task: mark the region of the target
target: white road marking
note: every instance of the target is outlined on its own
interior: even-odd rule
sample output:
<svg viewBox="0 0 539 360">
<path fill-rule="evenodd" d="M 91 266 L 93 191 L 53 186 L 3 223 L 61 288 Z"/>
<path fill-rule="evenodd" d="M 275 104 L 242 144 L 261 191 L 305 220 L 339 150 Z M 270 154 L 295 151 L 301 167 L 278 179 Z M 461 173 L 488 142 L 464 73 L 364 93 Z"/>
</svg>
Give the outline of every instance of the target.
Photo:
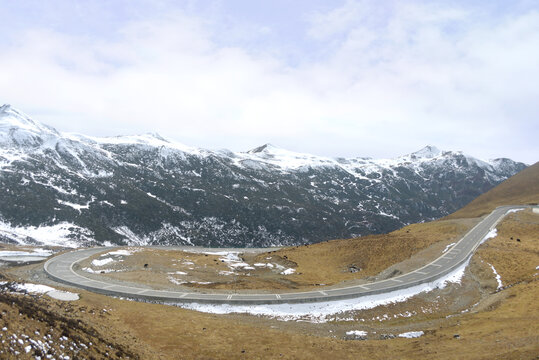
<svg viewBox="0 0 539 360">
<path fill-rule="evenodd" d="M 396 282 L 401 282 L 401 283 L 404 281 L 397 279 L 389 279 Z"/>
<path fill-rule="evenodd" d="M 323 291 L 320 291 L 318 292 L 325 296 L 329 296 L 328 295 L 327 293 Z"/>
<path fill-rule="evenodd" d="M 277 299 L 281 299 L 281 296 L 279 294 L 275 294 L 275 295 Z"/>
<path fill-rule="evenodd" d="M 228 295 L 227 297 L 227 301 L 228 300 L 232 299 L 233 295 Z"/>
<path fill-rule="evenodd" d="M 425 275 L 429 273 L 425 272 L 424 272 L 416 270 L 415 272 L 419 274 Z"/>
<path fill-rule="evenodd" d="M 356 285 L 359 287 L 366 290 L 371 290 L 367 287 L 362 285 Z"/>
<path fill-rule="evenodd" d="M 443 266 L 439 264 L 431 264 L 432 266 L 441 267 Z"/>
</svg>

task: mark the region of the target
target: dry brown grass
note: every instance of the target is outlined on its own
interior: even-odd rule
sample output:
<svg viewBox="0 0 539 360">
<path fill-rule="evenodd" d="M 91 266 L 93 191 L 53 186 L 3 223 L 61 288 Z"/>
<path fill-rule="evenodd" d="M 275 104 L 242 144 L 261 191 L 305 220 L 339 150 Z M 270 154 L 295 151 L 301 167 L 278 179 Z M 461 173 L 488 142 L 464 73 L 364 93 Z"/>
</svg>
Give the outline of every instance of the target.
<svg viewBox="0 0 539 360">
<path fill-rule="evenodd" d="M 498 206 L 506 205 L 535 204 L 539 203 L 539 162 L 538 162 L 503 182 L 493 189 L 481 195 L 466 206 L 458 211 L 446 217 L 446 219 L 469 218 L 478 217 L 489 213 Z"/>
<path fill-rule="evenodd" d="M 481 311 L 441 319 L 427 327 L 425 336 L 417 339 L 407 339 L 352 341 L 309 335 L 309 330 L 302 326 L 290 326 L 283 330 L 270 329 L 265 322 L 246 321 L 241 317 L 203 314 L 171 307 L 130 302 L 126 303 L 113 299 L 107 299 L 118 323 L 124 324 L 134 336 L 155 350 L 155 356 L 164 359 L 174 358 L 224 359 L 235 358 L 258 359 L 282 358 L 291 359 L 376 359 L 399 358 L 403 359 L 424 358 L 468 359 L 531 359 L 539 356 L 539 302 L 539 284 L 532 265 L 537 258 L 539 216 L 522 212 L 512 215 L 499 225 L 499 236 L 482 245 L 478 253 L 478 261 L 483 259 L 493 264 L 506 282 L 517 284 L 501 292 L 488 297 L 487 306 L 483 306 Z M 520 244 L 514 242 L 515 248 L 504 248 L 506 231 L 521 239 Z M 526 264 L 512 276 L 513 264 Z M 89 294 L 85 298 L 100 301 L 101 296 Z M 409 325 L 414 327 L 415 318 L 410 318 Z M 312 324 L 310 332 L 318 326 Z M 454 338 L 455 333 L 459 335 L 459 339 Z M 508 264 L 508 254 L 512 259 Z"/>
<path fill-rule="evenodd" d="M 266 290 L 270 291 L 308 289 L 326 285 L 334 285 L 350 280 L 364 279 L 383 271 L 390 264 L 399 264 L 398 271 L 405 272 L 417 267 L 439 256 L 446 245 L 457 240 L 478 221 L 478 219 L 464 220 L 458 219 L 411 225 L 389 234 L 368 236 L 361 238 L 331 241 L 312 245 L 289 248 L 256 255 L 248 253 L 240 254 L 243 260 L 251 265 L 255 263 L 267 263 L 278 264 L 286 268 L 294 268 L 296 273 L 289 275 L 282 275 L 277 269 L 259 268 L 248 270 L 235 269 L 233 275 L 223 275 L 219 273 L 232 271 L 226 264 L 220 260 L 221 256 L 191 253 L 182 251 L 153 249 L 141 249 L 115 263 L 104 267 L 119 270 L 107 274 L 87 275 L 94 277 L 106 277 L 124 281 L 142 283 L 158 289 L 171 289 L 179 286 L 193 289 L 232 290 Z M 91 261 L 101 256 L 97 254 L 80 263 L 80 267 L 91 267 Z M 176 281 L 188 282 L 177 286 L 170 280 L 171 276 Z M 361 270 L 357 272 L 350 272 L 351 265 Z M 174 275 L 177 270 L 187 274 Z"/>
<path fill-rule="evenodd" d="M 235 317 L 227 317 L 198 313 L 169 306 L 129 302 L 84 292 L 81 300 L 71 307 L 74 317 L 85 323 L 90 322 L 91 315 L 80 310 L 107 308 L 109 315 L 94 323 L 97 337 L 114 340 L 110 354 L 122 347 L 145 359 L 383 359 L 393 358 L 400 359 L 433 358 L 456 359 L 533 359 L 539 354 L 538 341 L 539 307 L 536 300 L 539 293 L 539 283 L 535 281 L 510 288 L 495 308 L 484 312 L 447 319 L 444 323 L 426 330 L 426 335 L 417 339 L 407 339 L 348 341 L 302 333 L 304 329 L 275 330 L 264 324 L 254 324 Z M 36 327 L 36 323 L 26 323 L 27 319 L 19 320 L 8 318 L 8 326 L 12 326 L 14 321 L 28 331 Z M 52 311 L 61 312 L 62 305 L 52 304 L 48 307 L 59 307 Z M 460 339 L 454 339 L 453 334 L 460 334 Z M 105 357 L 97 355 L 97 359 Z"/>
<path fill-rule="evenodd" d="M 109 339 L 114 349 L 126 349 L 144 359 L 384 359 L 392 358 L 405 359 L 429 358 L 452 359 L 533 359 L 539 357 L 539 284 L 535 269 L 537 259 L 539 216 L 528 211 L 514 214 L 499 225 L 499 236 L 481 246 L 473 262 L 484 266 L 484 275 L 493 279 L 486 262 L 491 263 L 501 275 L 505 284 L 515 284 L 500 292 L 489 295 L 471 312 L 446 318 L 446 312 L 425 317 L 415 317 L 377 325 L 377 333 L 394 333 L 395 325 L 402 331 L 420 329 L 425 330 L 425 336 L 415 339 L 344 341 L 341 334 L 352 327 L 361 328 L 362 323 L 353 324 L 348 322 L 329 324 L 286 323 L 245 316 L 221 316 L 190 311 L 170 306 L 132 302 L 81 291 L 81 300 L 69 304 L 45 299 L 44 304 L 26 296 L 28 301 L 60 315 L 69 314 L 70 318 L 92 330 L 82 332 L 85 341 L 91 341 L 87 334 L 93 334 L 97 344 L 102 344 L 99 339 Z M 0 305 L 11 313 L 1 319 L 10 327 L 21 326 L 27 331 L 37 326 L 43 326 L 43 332 L 49 326 L 27 316 L 18 316 L 19 308 L 5 302 Z M 412 241 L 424 229 L 427 243 L 434 242 L 439 236 L 426 231 L 430 224 L 402 230 Z M 378 252 L 403 251 L 397 244 L 383 246 Z M 98 313 L 106 308 L 108 315 L 91 315 L 91 310 Z M 344 249 L 340 257 L 345 264 L 349 259 Z M 507 236 L 521 239 L 520 243 L 507 241 Z M 434 225 L 439 231 L 450 222 Z M 338 338 L 332 338 L 327 329 L 333 329 Z M 401 258 L 399 254 L 385 254 L 389 258 Z M 487 294 L 495 289 L 490 284 L 486 289 Z M 375 309 L 358 314 L 376 314 Z M 414 299 L 408 306 L 412 306 L 421 299 Z M 386 308 L 378 310 L 379 314 L 386 312 Z M 453 338 L 456 333 L 460 339 Z"/>
<path fill-rule="evenodd" d="M 342 240 L 335 240 L 316 244 L 285 249 L 275 252 L 275 254 L 297 263 L 297 272 L 301 274 L 290 276 L 296 281 L 300 278 L 303 283 L 312 285 L 317 284 L 333 285 L 343 281 L 367 277 L 377 274 L 385 269 L 390 265 L 399 263 L 409 259 L 414 255 L 435 245 L 430 251 L 424 253 L 417 266 L 425 261 L 440 256 L 443 249 L 446 245 L 458 239 L 468 231 L 478 220 L 473 219 L 464 221 L 436 221 L 428 223 L 410 225 L 388 234 L 374 235 L 358 238 Z M 349 270 L 350 266 L 354 266 L 362 270 L 354 273 Z"/>
<path fill-rule="evenodd" d="M 297 289 L 300 284 L 289 280 L 290 276 L 281 274 L 281 270 L 296 265 L 285 259 L 266 253 L 260 262 L 269 263 L 275 266 L 271 268 L 254 266 L 256 259 L 256 255 L 248 252 L 239 254 L 243 262 L 249 264 L 251 268 L 230 268 L 221 255 L 217 255 L 171 250 L 136 248 L 130 248 L 134 251 L 132 255 L 119 258 L 112 264 L 101 267 L 93 267 L 94 272 L 103 269 L 113 269 L 115 272 L 91 275 L 85 272 L 85 276 L 111 278 L 124 281 L 140 283 L 159 289 L 189 288 L 193 290 L 199 289 L 228 290 Z M 106 255 L 109 251 L 104 251 L 81 262 L 79 267 L 83 269 L 91 266 L 92 261 Z M 276 265 L 281 266 L 280 270 Z M 148 265 L 145 269 L 144 264 Z"/>
<path fill-rule="evenodd" d="M 539 264 L 539 214 L 535 214 L 530 210 L 524 210 L 508 215 L 497 227 L 497 236 L 482 244 L 478 252 L 478 256 L 487 263 L 492 264 L 500 275 L 504 286 L 511 285 L 527 279 L 533 278 L 535 274 L 539 272 L 536 268 Z"/>
<path fill-rule="evenodd" d="M 60 355 L 69 356 L 73 359 L 79 358 L 90 359 L 143 359 L 149 353 L 148 349 L 137 345 L 135 339 L 127 332 L 116 328 L 114 332 L 109 331 L 111 325 L 109 315 L 99 303 L 90 305 L 87 301 L 67 302 L 58 301 L 42 295 L 27 295 L 10 292 L 8 284 L 3 286 L 0 295 L 0 359 L 18 359 L 53 358 L 59 358 Z M 48 343 L 49 347 L 31 347 L 31 340 Z"/>
</svg>

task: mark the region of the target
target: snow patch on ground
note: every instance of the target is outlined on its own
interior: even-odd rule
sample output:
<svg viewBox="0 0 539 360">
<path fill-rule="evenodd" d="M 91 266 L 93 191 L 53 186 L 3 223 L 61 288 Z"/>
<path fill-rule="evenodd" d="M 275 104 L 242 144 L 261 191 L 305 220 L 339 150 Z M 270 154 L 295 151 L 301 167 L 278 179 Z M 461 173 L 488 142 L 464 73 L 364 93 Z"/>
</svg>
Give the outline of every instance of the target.
<svg viewBox="0 0 539 360">
<path fill-rule="evenodd" d="M 90 203 L 92 202 L 88 202 L 86 205 L 82 205 L 65 201 L 61 200 L 57 200 L 58 203 L 62 205 L 70 207 L 80 212 L 83 210 L 89 209 Z"/>
<path fill-rule="evenodd" d="M 491 268 L 496 278 L 498 284 L 497 289 L 498 290 L 502 288 L 503 286 L 503 284 L 501 280 L 501 276 L 498 274 L 496 270 L 492 264 L 488 263 L 488 264 Z"/>
<path fill-rule="evenodd" d="M 48 292 L 45 294 L 55 299 L 65 301 L 72 301 L 79 300 L 79 296 L 78 294 L 64 291 L 53 290 L 53 291 Z"/>
<path fill-rule="evenodd" d="M 505 215 L 507 215 L 511 213 L 516 213 L 516 212 L 524 210 L 524 208 L 521 208 L 517 209 L 511 209 L 507 211 Z"/>
<path fill-rule="evenodd" d="M 446 246 L 446 247 L 443 251 L 442 253 L 444 253 L 448 251 L 452 246 L 456 244 L 455 242 L 454 242 L 450 244 Z"/>
<path fill-rule="evenodd" d="M 31 293 L 46 293 L 50 291 L 54 291 L 57 290 L 53 288 L 45 285 L 28 283 L 23 283 L 25 284 L 17 284 L 16 283 L 15 288 L 20 291 L 25 291 Z"/>
<path fill-rule="evenodd" d="M 16 283 L 13 287 L 16 291 L 21 292 L 39 294 L 45 294 L 55 299 L 66 301 L 78 300 L 79 298 L 78 294 L 64 291 L 57 290 L 49 286 L 39 284 L 25 283 Z"/>
<path fill-rule="evenodd" d="M 28 245 L 28 238 L 32 238 L 42 244 L 52 246 L 60 246 L 74 248 L 80 246 L 80 242 L 72 238 L 73 234 L 78 234 L 81 239 L 90 241 L 94 234 L 88 230 L 73 224 L 65 222 L 48 226 L 43 225 L 38 227 L 31 226 L 23 227 L 14 227 L 7 223 L 0 220 L 0 235 L 10 238 L 16 241 L 21 245 Z"/>
<path fill-rule="evenodd" d="M 481 240 L 480 244 L 484 243 L 486 241 L 491 238 L 493 238 L 497 236 L 497 230 L 498 229 L 494 228 L 490 230 L 485 237 Z"/>
<path fill-rule="evenodd" d="M 239 256 L 239 252 L 234 252 L 223 251 L 219 252 L 201 252 L 204 254 L 222 256 L 218 259 L 226 264 L 232 270 L 242 269 L 245 270 L 256 270 L 256 267 L 261 267 L 274 268 L 274 265 L 269 263 L 256 263 L 252 266 L 242 260 Z M 292 269 L 285 269 L 281 266 L 282 270 L 288 272 L 285 275 L 291 274 L 296 270 Z M 280 273 L 283 274 L 283 272 Z"/>
<path fill-rule="evenodd" d="M 362 337 L 366 337 L 368 333 L 366 331 L 356 330 L 346 331 L 346 335 L 351 336 Z"/>
<path fill-rule="evenodd" d="M 0 251 L 0 257 L 13 257 L 24 256 L 47 257 L 52 256 L 53 252 L 49 250 L 37 249 L 33 249 L 33 251 L 32 252 L 26 251 Z"/>
<path fill-rule="evenodd" d="M 256 264 L 252 264 L 256 267 L 266 267 L 272 269 L 270 268 L 274 268 L 274 265 L 271 263 L 254 263 Z"/>
<path fill-rule="evenodd" d="M 103 259 L 95 259 L 91 261 L 92 266 L 100 267 L 115 261 L 111 258 L 105 258 Z"/>
<path fill-rule="evenodd" d="M 407 332 L 399 334 L 398 337 L 405 338 L 416 338 L 420 337 L 425 334 L 424 333 L 423 331 L 410 331 L 412 332 Z"/>
<path fill-rule="evenodd" d="M 236 274 L 232 271 L 219 271 L 219 275 L 223 275 L 225 276 L 232 275 Z"/>
<path fill-rule="evenodd" d="M 281 272 L 282 275 L 290 275 L 294 273 L 295 273 L 295 269 L 291 268 L 289 268 Z"/>
<path fill-rule="evenodd" d="M 359 298 L 315 303 L 289 304 L 243 305 L 219 304 L 200 304 L 196 303 L 174 304 L 180 307 L 202 312 L 219 314 L 238 313 L 243 313 L 260 316 L 265 316 L 284 321 L 295 321 L 299 320 L 308 321 L 316 323 L 322 323 L 334 320 L 336 315 L 349 311 L 369 309 L 382 305 L 406 301 L 408 299 L 420 293 L 444 288 L 449 283 L 460 283 L 465 269 L 469 262 L 467 261 L 454 271 L 439 279 L 433 282 L 412 287 L 383 294 L 364 296 Z"/>
<path fill-rule="evenodd" d="M 120 250 L 111 251 L 105 254 L 104 257 L 105 255 L 122 256 L 128 256 L 134 254 L 132 253 L 139 251 L 134 249 L 132 250 L 126 250 L 122 249 Z"/>
<path fill-rule="evenodd" d="M 121 272 L 126 270 L 107 269 L 103 269 L 95 270 L 91 268 L 87 267 L 83 268 L 82 269 L 82 270 L 89 273 L 98 274 L 104 273 Z"/>
<path fill-rule="evenodd" d="M 231 269 L 240 268 L 252 268 L 248 263 L 242 262 L 231 262 L 227 264 Z"/>
<path fill-rule="evenodd" d="M 125 226 L 120 226 L 112 229 L 114 230 L 114 231 L 120 235 L 121 235 L 127 239 L 128 246 L 129 245 L 146 245 L 147 243 L 148 242 L 141 238 L 132 231 L 129 227 Z M 122 199 L 122 204 L 124 203 Z"/>
<path fill-rule="evenodd" d="M 254 270 L 254 267 L 251 266 L 247 263 L 243 262 L 241 258 L 238 256 L 239 252 L 204 252 L 205 254 L 218 255 L 223 256 L 219 258 L 219 260 L 227 264 L 228 267 L 232 270 L 234 270 L 238 268 L 241 268 L 249 270 Z"/>
<path fill-rule="evenodd" d="M 181 285 L 187 283 L 187 281 L 177 279 L 172 276 L 168 276 L 167 279 L 172 283 L 177 285 Z"/>
</svg>

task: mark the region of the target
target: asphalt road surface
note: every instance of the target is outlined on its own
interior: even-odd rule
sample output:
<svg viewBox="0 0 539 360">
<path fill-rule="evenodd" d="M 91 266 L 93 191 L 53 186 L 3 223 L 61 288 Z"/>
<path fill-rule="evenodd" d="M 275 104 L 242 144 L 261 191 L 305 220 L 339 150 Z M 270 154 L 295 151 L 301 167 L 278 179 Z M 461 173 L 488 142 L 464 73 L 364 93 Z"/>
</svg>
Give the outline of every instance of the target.
<svg viewBox="0 0 539 360">
<path fill-rule="evenodd" d="M 361 285 L 357 285 L 338 288 L 324 289 L 300 292 L 291 292 L 275 294 L 265 293 L 261 294 L 247 293 L 214 293 L 189 290 L 175 291 L 157 290 L 129 284 L 122 285 L 117 283 L 107 282 L 106 278 L 101 281 L 91 279 L 73 270 L 73 265 L 95 254 L 112 248 L 103 247 L 83 249 L 65 253 L 54 257 L 47 261 L 44 265 L 45 272 L 53 279 L 67 284 L 91 291 L 108 295 L 151 301 L 180 303 L 185 302 L 203 303 L 254 304 L 321 302 L 359 297 L 390 292 L 432 282 L 455 270 L 470 258 L 483 239 L 511 209 L 521 209 L 527 206 L 504 206 L 496 209 L 466 234 L 457 243 L 435 260 L 416 270 L 393 278 Z M 243 252 L 250 249 L 237 249 Z M 220 252 L 225 249 L 213 249 Z"/>
</svg>

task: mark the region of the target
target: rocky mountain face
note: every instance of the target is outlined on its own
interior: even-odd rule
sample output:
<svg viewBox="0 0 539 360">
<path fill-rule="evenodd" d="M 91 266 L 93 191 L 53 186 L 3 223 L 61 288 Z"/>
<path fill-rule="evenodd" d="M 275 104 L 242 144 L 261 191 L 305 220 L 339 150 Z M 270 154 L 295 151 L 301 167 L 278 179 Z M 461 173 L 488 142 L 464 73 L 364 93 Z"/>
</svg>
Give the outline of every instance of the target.
<svg viewBox="0 0 539 360">
<path fill-rule="evenodd" d="M 103 244 L 188 244 L 210 246 L 258 247 L 303 244 L 391 231 L 409 223 L 431 220 L 448 215 L 527 166 L 508 159 L 497 159 L 485 162 L 458 152 L 444 151 L 428 146 L 417 152 L 394 159 L 373 160 L 368 158 L 334 159 L 292 152 L 268 144 L 244 153 L 198 149 L 167 141 L 156 134 L 102 138 L 61 133 L 28 117 L 7 104 L 0 108 L 0 240 L 21 243 L 40 243 L 71 246 Z"/>
</svg>

